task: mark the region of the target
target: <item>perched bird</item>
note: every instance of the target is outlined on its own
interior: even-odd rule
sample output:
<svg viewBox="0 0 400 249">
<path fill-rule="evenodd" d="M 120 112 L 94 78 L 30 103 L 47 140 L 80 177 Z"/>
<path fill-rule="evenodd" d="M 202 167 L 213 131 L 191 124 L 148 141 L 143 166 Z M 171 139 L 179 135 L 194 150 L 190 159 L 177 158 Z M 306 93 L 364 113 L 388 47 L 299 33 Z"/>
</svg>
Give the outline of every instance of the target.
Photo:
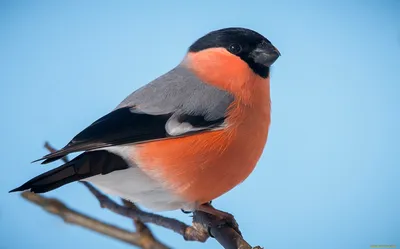
<svg viewBox="0 0 400 249">
<path fill-rule="evenodd" d="M 72 152 L 84 152 L 67 163 L 38 176 L 9 192 L 28 190 L 37 193 L 47 192 L 75 181 L 86 181 L 92 183 L 103 191 L 140 204 L 155 211 L 181 209 L 194 211 L 198 210 L 213 214 L 220 215 L 222 211 L 216 210 L 207 203 L 232 189 L 246 179 L 255 167 L 261 155 L 267 140 L 271 113 L 270 88 L 270 68 L 280 55 L 279 51 L 274 47 L 268 39 L 255 31 L 243 28 L 227 28 L 210 32 L 193 43 L 182 61 L 175 68 L 134 92 L 121 102 L 114 110 L 97 120 L 77 135 L 63 148 L 36 161 L 44 160 L 43 164 L 57 160 Z"/>
</svg>

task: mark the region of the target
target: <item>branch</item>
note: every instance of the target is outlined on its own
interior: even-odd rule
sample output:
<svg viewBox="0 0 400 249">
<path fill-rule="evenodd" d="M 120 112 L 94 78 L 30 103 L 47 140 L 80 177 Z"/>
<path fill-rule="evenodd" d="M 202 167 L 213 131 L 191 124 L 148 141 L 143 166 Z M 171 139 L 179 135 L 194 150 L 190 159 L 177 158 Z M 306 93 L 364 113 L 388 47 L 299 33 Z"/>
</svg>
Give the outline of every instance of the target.
<svg viewBox="0 0 400 249">
<path fill-rule="evenodd" d="M 157 240 L 154 236 L 150 229 L 141 221 L 138 219 L 134 219 L 133 223 L 136 229 L 136 232 L 143 236 L 144 237 L 150 238 L 150 240 L 146 240 L 147 243 L 145 244 L 148 245 L 144 248 L 154 248 L 155 244 L 161 244 L 159 245 L 163 244 Z M 129 208 L 132 209 L 140 209 L 133 203 L 122 199 L 124 205 Z"/>
<path fill-rule="evenodd" d="M 86 186 L 99 202 L 102 208 L 106 208 L 117 214 L 133 219 L 137 232 L 133 233 L 111 225 L 101 222 L 70 209 L 56 199 L 49 199 L 33 193 L 25 192 L 21 194 L 24 198 L 42 207 L 49 212 L 57 215 L 61 217 L 67 222 L 79 225 L 106 235 L 146 249 L 164 249 L 169 248 L 156 240 L 150 229 L 143 223 L 151 223 L 173 231 L 183 236 L 185 240 L 192 241 L 205 242 L 211 236 L 217 240 L 225 249 L 261 249 L 261 247 L 251 247 L 236 230 L 227 224 L 220 224 L 220 222 L 215 216 L 199 211 L 193 212 L 193 224 L 190 226 L 178 220 L 147 212 L 140 209 L 135 205 L 127 201 L 123 200 L 123 206 L 117 203 L 99 191 L 90 184 L 83 181 L 81 183 Z M 46 142 L 45 147 L 51 152 L 56 151 L 50 144 Z M 62 160 L 67 163 L 69 161 L 65 156 Z"/>
<path fill-rule="evenodd" d="M 55 199 L 47 198 L 37 194 L 30 192 L 25 191 L 21 194 L 23 198 L 40 206 L 48 212 L 56 215 L 61 217 L 65 222 L 81 226 L 105 235 L 125 242 L 129 244 L 137 246 L 141 248 L 149 248 L 147 240 L 152 238 L 143 237 L 143 235 L 138 233 L 133 233 L 128 231 L 106 223 L 97 220 L 67 207 L 66 205 Z M 154 249 L 168 249 L 168 247 L 161 244 L 158 245 L 150 248 Z"/>
</svg>

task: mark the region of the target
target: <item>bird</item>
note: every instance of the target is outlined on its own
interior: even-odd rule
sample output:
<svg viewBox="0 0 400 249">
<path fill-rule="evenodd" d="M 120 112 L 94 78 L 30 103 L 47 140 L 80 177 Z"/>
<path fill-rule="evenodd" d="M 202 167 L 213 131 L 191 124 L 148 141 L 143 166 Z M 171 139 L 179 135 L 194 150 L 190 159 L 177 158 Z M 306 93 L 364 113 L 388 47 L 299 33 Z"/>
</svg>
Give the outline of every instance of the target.
<svg viewBox="0 0 400 249">
<path fill-rule="evenodd" d="M 132 93 L 110 112 L 86 127 L 61 149 L 46 155 L 34 162 L 40 161 L 45 164 L 58 160 L 71 153 L 82 152 L 69 162 L 33 178 L 10 192 L 23 191 L 28 190 L 35 193 L 44 193 L 76 181 L 85 181 L 94 185 L 107 194 L 115 195 L 143 206 L 153 211 L 185 210 L 200 211 L 223 217 L 226 213 L 211 206 L 210 202 L 231 190 L 245 180 L 255 168 L 263 152 L 267 141 L 271 119 L 270 78 L 271 67 L 281 54 L 277 48 L 265 37 L 252 29 L 237 27 L 230 27 L 212 31 L 197 39 L 186 51 L 185 55 L 178 65 Z"/>
</svg>

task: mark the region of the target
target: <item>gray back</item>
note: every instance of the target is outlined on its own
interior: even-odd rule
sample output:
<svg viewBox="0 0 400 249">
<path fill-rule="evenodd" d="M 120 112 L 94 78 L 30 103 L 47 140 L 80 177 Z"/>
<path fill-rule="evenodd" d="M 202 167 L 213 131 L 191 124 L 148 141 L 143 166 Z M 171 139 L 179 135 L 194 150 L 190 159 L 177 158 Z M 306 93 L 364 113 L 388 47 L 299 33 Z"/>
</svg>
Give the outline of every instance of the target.
<svg viewBox="0 0 400 249">
<path fill-rule="evenodd" d="M 216 120 L 226 116 L 226 112 L 229 106 L 235 98 L 229 92 L 219 89 L 209 84 L 204 83 L 195 75 L 183 66 L 180 65 L 134 92 L 122 101 L 117 108 L 128 106 L 134 106 L 137 111 L 155 115 L 172 113 L 179 114 L 187 114 L 203 116 L 205 120 Z"/>
</svg>

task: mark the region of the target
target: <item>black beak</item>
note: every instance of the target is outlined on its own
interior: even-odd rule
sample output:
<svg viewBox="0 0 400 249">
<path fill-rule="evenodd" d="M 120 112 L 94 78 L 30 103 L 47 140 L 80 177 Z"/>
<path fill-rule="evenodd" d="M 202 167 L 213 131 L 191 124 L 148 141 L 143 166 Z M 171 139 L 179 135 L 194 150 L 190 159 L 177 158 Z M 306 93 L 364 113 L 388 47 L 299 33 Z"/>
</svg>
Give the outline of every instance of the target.
<svg viewBox="0 0 400 249">
<path fill-rule="evenodd" d="M 263 42 L 257 46 L 250 54 L 250 55 L 254 60 L 256 63 L 264 65 L 268 67 L 270 67 L 278 58 L 281 55 L 278 49 L 274 47 L 271 43 Z"/>
</svg>

